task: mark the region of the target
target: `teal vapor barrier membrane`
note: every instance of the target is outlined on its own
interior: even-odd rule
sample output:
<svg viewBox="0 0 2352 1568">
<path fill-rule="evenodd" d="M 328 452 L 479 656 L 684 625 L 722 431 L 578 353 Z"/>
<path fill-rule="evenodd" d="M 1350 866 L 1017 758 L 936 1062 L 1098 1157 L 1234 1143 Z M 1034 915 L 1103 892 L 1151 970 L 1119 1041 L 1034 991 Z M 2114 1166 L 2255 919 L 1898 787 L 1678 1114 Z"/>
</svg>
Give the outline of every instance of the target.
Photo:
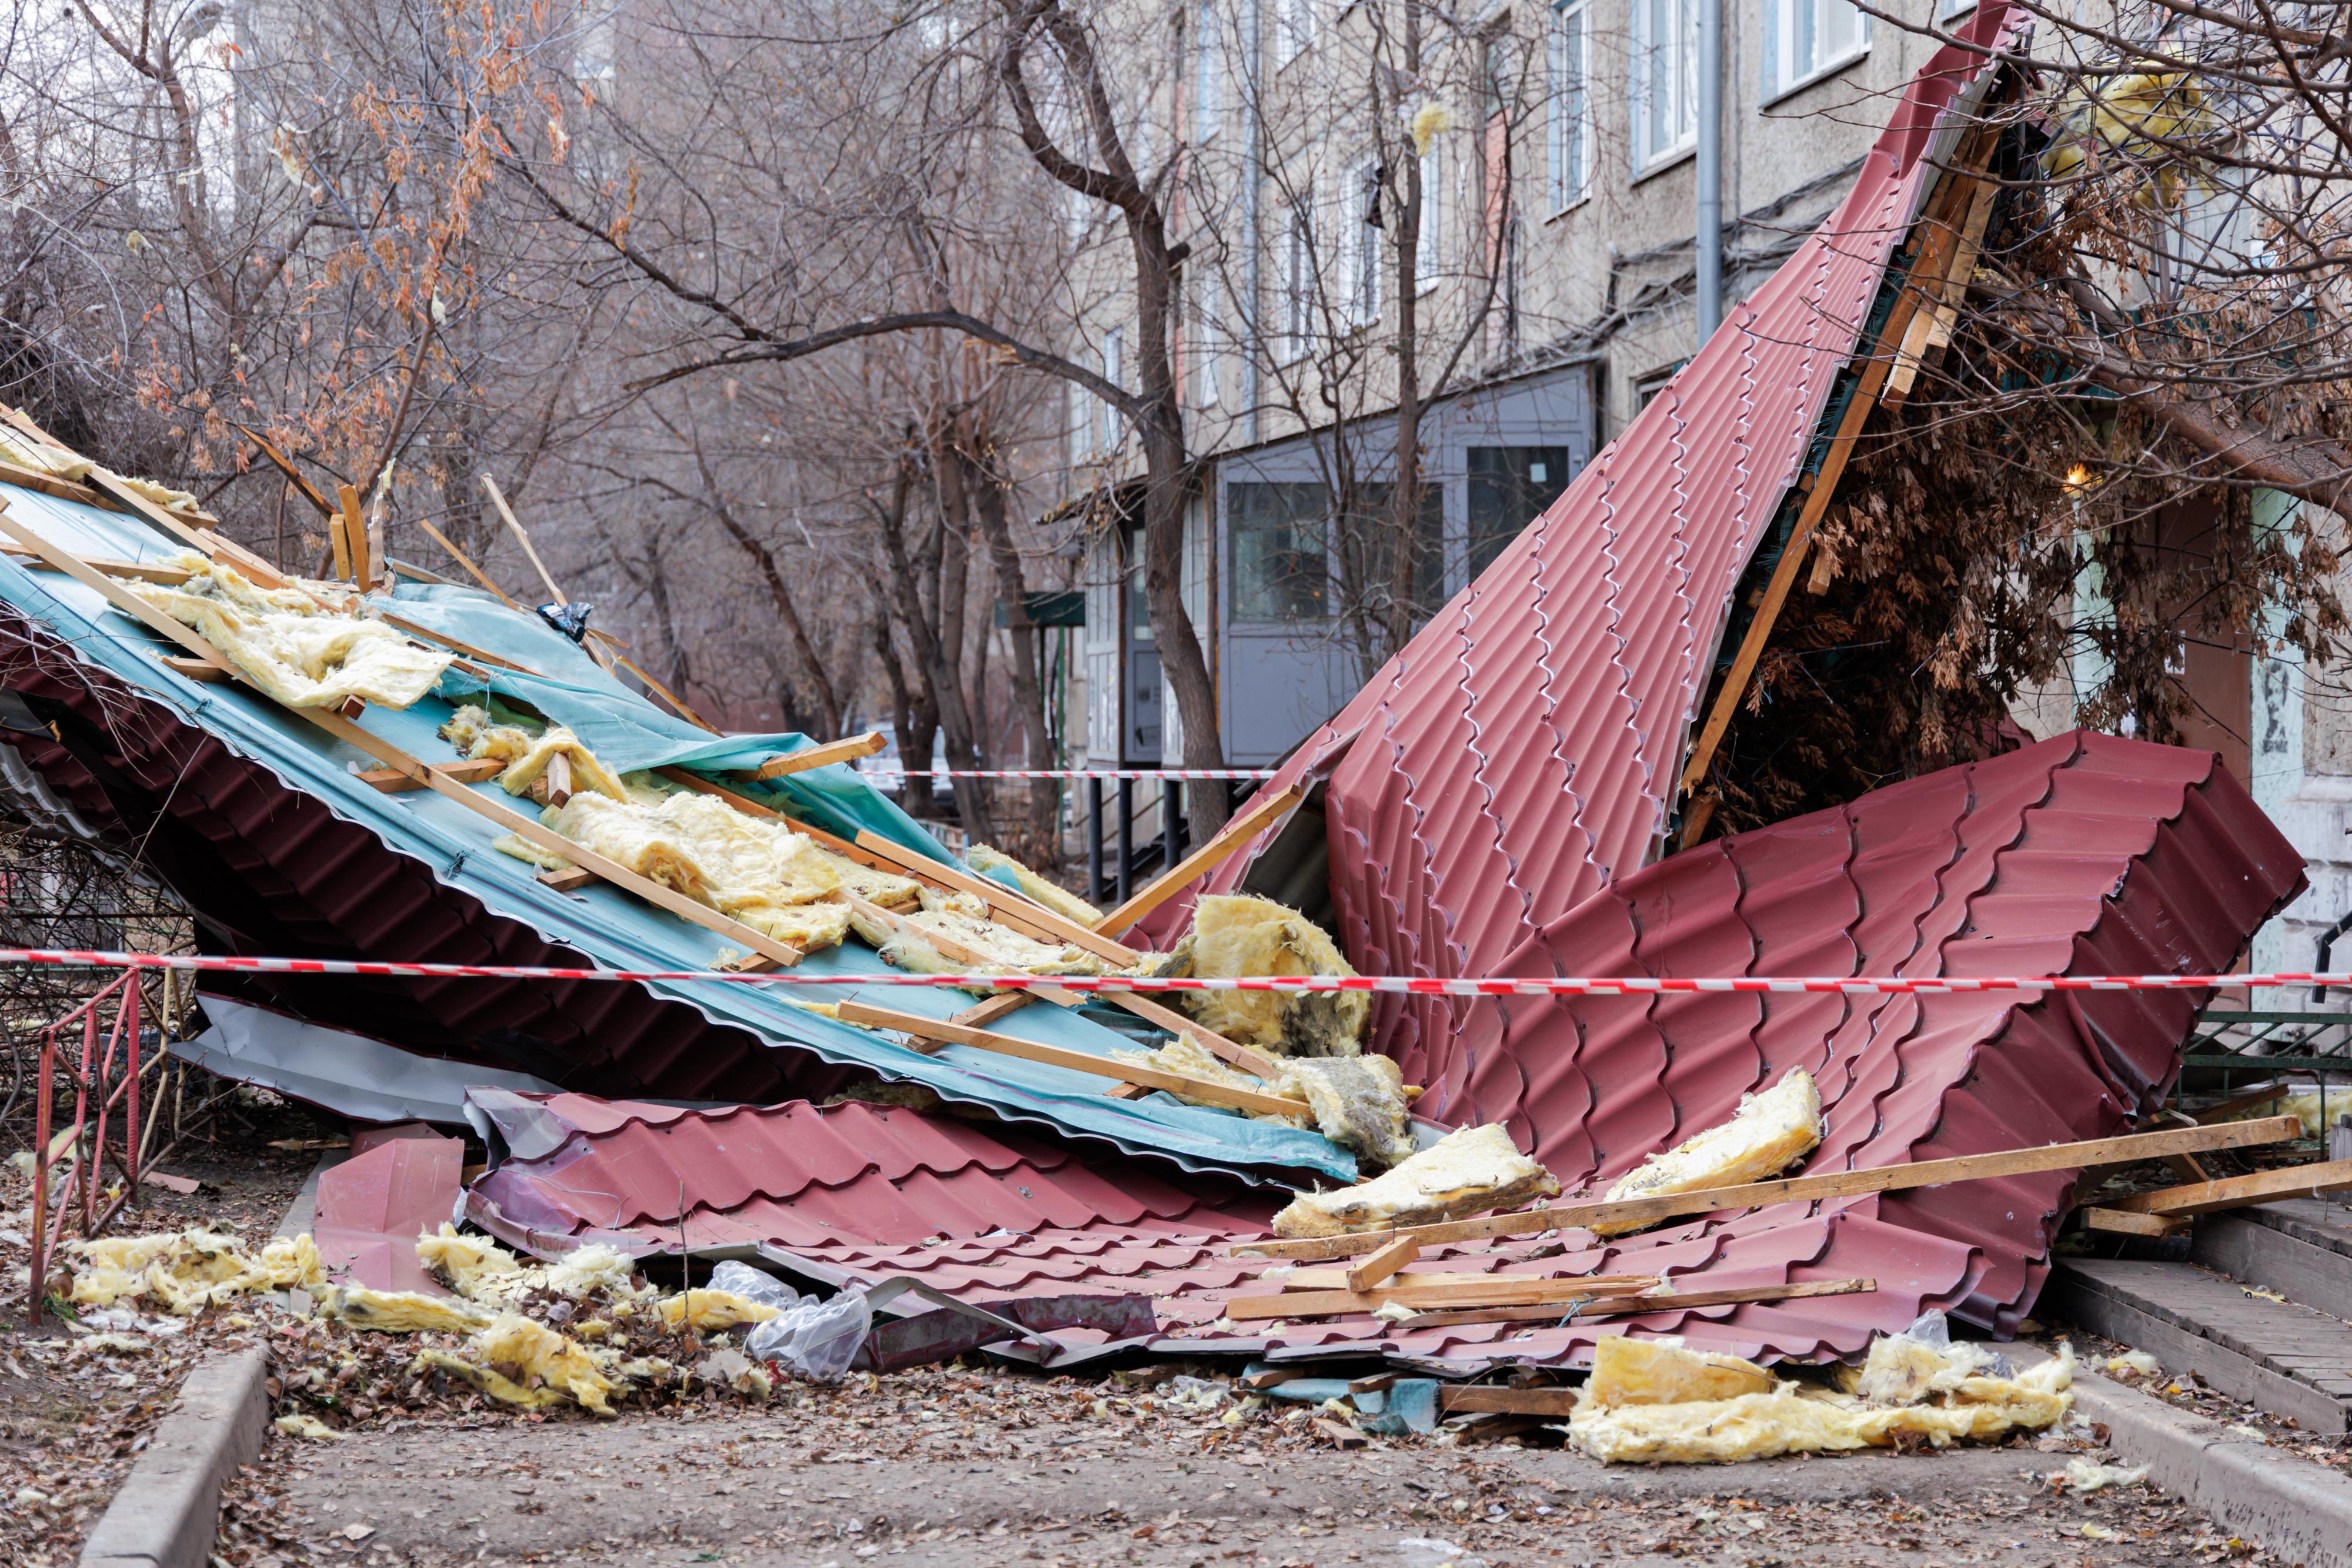
<svg viewBox="0 0 2352 1568">
<path fill-rule="evenodd" d="M 377 763 L 241 684 L 194 682 L 159 662 L 181 650 L 71 578 L 0 557 L 0 598 L 94 665 L 341 817 L 492 910 L 609 968 L 707 967 L 729 945 L 724 938 L 601 883 L 562 894 L 536 880 L 531 865 L 493 849 L 500 827 L 430 790 L 383 793 L 355 776 Z M 1199 1167 L 1256 1171 L 1287 1167 L 1298 1179 L 1355 1180 L 1354 1156 L 1318 1134 L 1154 1095 L 1130 1101 L 1108 1097 L 1108 1079 L 950 1044 L 929 1055 L 791 1003 L 754 986 L 655 983 L 649 989 L 767 1040 L 928 1087 L 947 1099 Z M 492 688 L 566 724 L 616 770 L 669 764 L 711 770 L 751 766 L 802 744 L 802 737 L 715 737 L 674 719 L 616 683 L 553 629 L 472 589 L 404 586 L 386 608 L 404 618 L 530 668 L 531 674 L 496 671 Z M 163 561 L 180 548 L 138 519 L 1 484 L 9 519 L 76 556 Z M 844 766 L 788 777 L 763 791 L 782 809 L 847 835 L 865 826 L 945 860 L 936 841 Z M 954 990 L 862 986 L 861 978 L 887 972 L 878 955 L 854 939 L 806 957 L 800 974 L 840 977 L 840 987 L 795 988 L 794 997 L 813 1003 L 856 998 L 925 1016 L 946 1017 L 971 999 Z M 485 683 L 453 672 L 446 687 L 403 712 L 370 706 L 360 725 L 427 763 L 456 759 L 436 729 Z M 1134 1042 L 1129 1036 L 1075 1009 L 1032 1004 L 992 1026 L 1007 1035 L 1099 1055 Z M 533 809 L 485 781 L 476 790 L 529 813 Z"/>
</svg>

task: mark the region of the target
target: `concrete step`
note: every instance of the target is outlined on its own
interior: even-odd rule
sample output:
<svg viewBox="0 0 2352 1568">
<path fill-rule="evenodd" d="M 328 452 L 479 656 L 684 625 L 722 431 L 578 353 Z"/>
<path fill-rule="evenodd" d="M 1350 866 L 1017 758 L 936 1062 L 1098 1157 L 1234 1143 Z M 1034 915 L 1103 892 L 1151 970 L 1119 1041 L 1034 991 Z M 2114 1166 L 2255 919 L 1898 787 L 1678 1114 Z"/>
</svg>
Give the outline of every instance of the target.
<svg viewBox="0 0 2352 1568">
<path fill-rule="evenodd" d="M 2254 1297 L 2233 1280 L 2191 1263 L 2080 1258 L 2057 1258 L 2038 1309 L 2152 1354 L 2172 1374 L 2198 1373 L 2213 1387 L 2277 1416 L 2293 1416 L 2305 1430 L 2331 1435 L 2352 1431 L 2352 1323 L 2307 1306 Z"/>
<path fill-rule="evenodd" d="M 2215 1213 L 2199 1218 L 2189 1251 L 2192 1260 L 2240 1281 L 2274 1291 L 2301 1304 L 2338 1315 L 2352 1312 L 2352 1207 L 2323 1199 L 2302 1199 Z"/>
</svg>

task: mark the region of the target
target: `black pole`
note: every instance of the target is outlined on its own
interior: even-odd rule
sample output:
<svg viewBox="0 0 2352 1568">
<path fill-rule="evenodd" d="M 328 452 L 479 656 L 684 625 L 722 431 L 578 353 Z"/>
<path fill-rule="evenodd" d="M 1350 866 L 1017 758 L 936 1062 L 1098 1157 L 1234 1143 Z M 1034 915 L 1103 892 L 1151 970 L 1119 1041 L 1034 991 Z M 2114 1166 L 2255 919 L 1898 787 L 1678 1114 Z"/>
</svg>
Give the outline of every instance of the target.
<svg viewBox="0 0 2352 1568">
<path fill-rule="evenodd" d="M 1182 832 L 1181 784 L 1172 780 L 1163 780 L 1161 803 L 1162 821 L 1161 828 L 1163 872 L 1175 866 L 1181 855 Z"/>
<path fill-rule="evenodd" d="M 1133 862 L 1131 842 L 1132 780 L 1123 777 L 1118 780 L 1117 798 L 1118 804 L 1116 893 L 1118 902 L 1123 904 L 1130 894 Z"/>
<path fill-rule="evenodd" d="M 1102 781 L 1097 776 L 1087 779 L 1087 818 L 1088 894 L 1091 899 L 1101 899 L 1104 881 L 1103 858 L 1104 852 L 1103 809 L 1104 805 Z"/>
</svg>

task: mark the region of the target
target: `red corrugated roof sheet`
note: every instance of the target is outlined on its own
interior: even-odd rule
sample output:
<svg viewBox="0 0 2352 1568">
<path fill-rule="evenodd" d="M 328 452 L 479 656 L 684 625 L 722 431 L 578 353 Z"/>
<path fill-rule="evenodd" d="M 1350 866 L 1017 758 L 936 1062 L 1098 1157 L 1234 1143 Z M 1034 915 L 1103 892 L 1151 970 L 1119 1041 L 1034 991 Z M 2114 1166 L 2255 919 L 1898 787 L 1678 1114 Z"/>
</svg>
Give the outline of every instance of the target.
<svg viewBox="0 0 2352 1568">
<path fill-rule="evenodd" d="M 1812 975 L 2210 972 L 2226 967 L 2251 931 L 2301 887 L 2301 859 L 2210 754 L 2079 734 L 1877 791 L 1850 806 L 1726 839 L 1622 877 L 1512 952 L 1497 972 Z M 1172 1182 L 1139 1162 L 1088 1163 L 1008 1131 L 866 1107 L 741 1109 L 706 1113 L 502 1094 L 482 1100 L 520 1130 L 515 1159 L 475 1186 L 476 1212 L 513 1238 L 550 1245 L 605 1229 L 635 1230 L 636 1245 L 676 1246 L 681 1191 L 688 1244 L 700 1248 L 771 1244 L 835 1279 L 912 1274 L 953 1295 L 1152 1291 L 1164 1323 L 1202 1333 L 1266 1266 L 1225 1256 L 1233 1239 L 1259 1233 L 1271 1205 L 1237 1186 Z M 1808 1171 L 1865 1167 L 2114 1134 L 2153 1105 L 2177 1069 L 2175 1049 L 2203 998 L 2174 991 L 1872 998 L 1782 994 L 1523 999 L 1482 1011 L 1412 1059 L 1458 1119 L 1500 1119 L 1570 1187 L 1607 1180 L 1734 1111 L 1740 1096 L 1801 1065 L 1822 1083 L 1827 1134 Z M 1809 1358 L 1851 1352 L 1933 1306 L 2005 1331 L 2032 1305 L 2072 1179 L 2060 1173 L 1706 1218 L 1595 1246 L 1583 1234 L 1433 1253 L 1421 1268 L 1538 1273 L 1702 1272 L 1707 1286 L 1867 1277 L 1877 1292 L 1558 1327 L 1469 1325 L 1398 1334 L 1363 1319 L 1292 1322 L 1273 1338 L 1298 1349 L 1365 1342 L 1388 1354 L 1453 1360 L 1573 1357 L 1598 1333 L 1640 1326 L 1746 1354 Z"/>
</svg>

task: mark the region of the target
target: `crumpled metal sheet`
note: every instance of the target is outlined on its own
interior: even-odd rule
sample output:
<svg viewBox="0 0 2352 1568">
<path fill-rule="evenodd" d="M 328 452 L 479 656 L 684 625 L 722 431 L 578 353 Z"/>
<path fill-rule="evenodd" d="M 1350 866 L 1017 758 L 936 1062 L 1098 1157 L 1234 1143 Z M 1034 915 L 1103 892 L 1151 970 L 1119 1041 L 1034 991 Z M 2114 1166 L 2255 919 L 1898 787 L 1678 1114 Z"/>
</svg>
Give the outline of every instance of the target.
<svg viewBox="0 0 2352 1568">
<path fill-rule="evenodd" d="M 1581 1232 L 1431 1251 L 1415 1270 L 1531 1275 L 1662 1273 L 1689 1290 L 1869 1277 L 1874 1292 L 1557 1324 L 1465 1324 L 1403 1333 L 1365 1317 L 1291 1321 L 1273 1333 L 1221 1320 L 1232 1296 L 1268 1291 L 1265 1262 L 1229 1257 L 1234 1242 L 1265 1235 L 1272 1203 L 1240 1187 L 1172 1183 L 1142 1162 L 1077 1157 L 1010 1131 L 868 1107 L 792 1105 L 688 1112 L 585 1099 L 476 1096 L 503 1104 L 530 1149 L 473 1184 L 468 1212 L 494 1230 L 557 1244 L 617 1230 L 637 1249 L 737 1249 L 774 1258 L 834 1284 L 914 1278 L 959 1301 L 1148 1291 L 1158 1299 L 1161 1350 L 1317 1355 L 1349 1349 L 1422 1367 L 1580 1359 L 1602 1333 L 1679 1333 L 1698 1347 L 1771 1359 L 1848 1355 L 1934 1307 L 2003 1333 L 2031 1309 L 2074 1178 L 2052 1173 L 1697 1218 L 1602 1243 Z M 2302 884 L 2302 859 L 2210 753 L 2077 734 L 1878 790 L 1847 806 L 1720 841 L 1626 875 L 1507 957 L 1499 973 L 1909 975 L 2217 972 Z M 1805 1170 L 1863 1168 L 2113 1134 L 2157 1105 L 2201 995 L 2158 991 L 1863 997 L 1804 994 L 1514 998 L 1477 1010 L 1418 1059 L 1465 1117 L 1500 1121 L 1570 1188 L 1605 1184 L 1648 1155 L 1732 1114 L 1741 1096 L 1802 1065 L 1822 1084 L 1827 1134 Z"/>
</svg>

